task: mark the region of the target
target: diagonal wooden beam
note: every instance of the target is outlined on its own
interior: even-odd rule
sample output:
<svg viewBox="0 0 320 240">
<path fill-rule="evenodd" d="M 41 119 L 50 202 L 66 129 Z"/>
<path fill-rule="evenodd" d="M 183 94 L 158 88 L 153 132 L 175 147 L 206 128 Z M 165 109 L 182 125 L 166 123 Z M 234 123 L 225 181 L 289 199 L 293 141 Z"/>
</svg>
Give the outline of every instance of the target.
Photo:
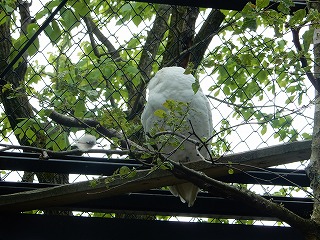
<svg viewBox="0 0 320 240">
<path fill-rule="evenodd" d="M 105 183 L 106 177 L 101 178 L 97 184 L 93 187 L 90 181 L 86 181 L 72 184 L 47 188 L 0 196 L 0 212 L 10 212 L 25 211 L 35 209 L 41 209 L 75 203 L 87 200 L 114 196 L 134 192 L 138 192 L 170 185 L 187 181 L 175 178 L 169 171 L 159 170 L 152 171 L 148 170 L 142 170 L 137 172 L 136 177 L 124 179 L 119 178 L 107 184 Z M 274 146 L 246 152 L 228 155 L 220 158 L 213 164 L 202 162 L 195 162 L 187 164 L 186 166 L 202 172 L 213 178 L 228 175 L 229 166 L 236 167 L 236 171 L 245 171 L 260 168 L 264 168 L 309 159 L 311 152 L 311 141 L 301 141 Z"/>
</svg>

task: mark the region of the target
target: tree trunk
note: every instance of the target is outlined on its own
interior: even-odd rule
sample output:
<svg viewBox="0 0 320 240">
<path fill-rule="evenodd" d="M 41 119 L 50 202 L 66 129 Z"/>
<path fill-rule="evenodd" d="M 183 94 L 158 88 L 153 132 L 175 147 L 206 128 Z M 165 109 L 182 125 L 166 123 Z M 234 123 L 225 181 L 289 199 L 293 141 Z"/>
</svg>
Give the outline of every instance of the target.
<svg viewBox="0 0 320 240">
<path fill-rule="evenodd" d="M 18 124 L 25 119 L 29 119 L 35 116 L 28 98 L 25 87 L 25 76 L 27 69 L 27 51 L 22 56 L 19 65 L 15 68 L 11 68 L 0 81 L 0 98 L 6 115 L 13 131 L 19 127 Z M 5 69 L 10 61 L 9 57 L 11 53 L 13 44 L 12 42 L 10 24 L 10 17 L 8 17 L 8 21 L 0 26 L 0 68 L 2 72 Z M 21 19 L 21 29 L 20 34 L 24 36 L 27 32 L 27 28 L 31 21 L 29 7 L 32 4 L 26 1 L 17 2 Z M 39 182 L 46 183 L 66 184 L 69 183 L 68 179 L 68 175 L 63 174 L 45 173 L 36 173 L 38 178 Z M 20 145 L 30 145 L 42 148 L 45 146 L 46 141 L 46 137 L 45 135 L 35 131 L 36 137 L 36 141 L 31 143 L 26 135 L 21 139 L 17 134 L 16 137 Z M 26 173 L 23 177 L 22 181 L 33 181 L 33 177 L 34 173 Z M 63 212 L 61 213 L 70 215 L 71 212 Z M 55 212 L 56 214 L 60 214 L 60 212 Z"/>
<path fill-rule="evenodd" d="M 195 36 L 193 45 L 196 45 L 196 47 L 192 49 L 190 58 L 190 62 L 193 64 L 193 68 L 196 70 L 198 68 L 202 61 L 210 43 L 215 34 L 217 34 L 222 23 L 225 18 L 225 16 L 221 11 L 216 9 L 212 9 L 206 20 L 199 31 L 197 35 Z"/>
<path fill-rule="evenodd" d="M 316 98 L 315 105 L 314 120 L 313 135 L 310 162 L 307 168 L 307 172 L 311 181 L 311 187 L 313 191 L 314 197 L 314 203 L 313 212 L 311 218 L 320 225 L 320 101 L 319 94 L 316 90 Z M 320 75 L 320 43 L 314 43 L 314 48 L 313 52 L 314 56 L 314 74 L 316 79 L 319 79 Z M 309 6 L 315 9 L 320 10 L 320 1 L 315 1 Z M 320 236 L 317 238 L 320 239 Z"/>
<path fill-rule="evenodd" d="M 172 14 L 170 23 L 167 46 L 166 45 L 166 50 L 163 55 L 162 68 L 163 66 L 174 65 L 179 66 L 185 68 L 188 66 L 190 59 L 190 52 L 182 53 L 193 45 L 193 43 L 195 32 L 195 24 L 199 13 L 199 9 L 195 7 L 179 6 L 172 6 Z"/>
</svg>

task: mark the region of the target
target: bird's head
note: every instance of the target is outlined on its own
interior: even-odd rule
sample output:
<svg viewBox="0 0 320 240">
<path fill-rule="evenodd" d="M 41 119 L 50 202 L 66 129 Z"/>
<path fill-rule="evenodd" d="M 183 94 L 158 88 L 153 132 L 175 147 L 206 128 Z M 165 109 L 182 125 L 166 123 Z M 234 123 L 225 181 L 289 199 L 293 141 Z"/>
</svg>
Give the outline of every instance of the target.
<svg viewBox="0 0 320 240">
<path fill-rule="evenodd" d="M 76 141 L 75 145 L 79 150 L 83 151 L 87 151 L 91 149 L 96 143 L 96 137 L 92 135 L 88 134 L 83 135 L 81 138 Z"/>
</svg>

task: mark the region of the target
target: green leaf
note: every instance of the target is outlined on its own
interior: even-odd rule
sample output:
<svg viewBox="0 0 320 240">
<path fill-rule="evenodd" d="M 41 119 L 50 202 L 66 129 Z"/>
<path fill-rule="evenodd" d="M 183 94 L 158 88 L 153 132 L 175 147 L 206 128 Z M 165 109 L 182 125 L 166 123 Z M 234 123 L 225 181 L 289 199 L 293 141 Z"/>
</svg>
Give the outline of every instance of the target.
<svg viewBox="0 0 320 240">
<path fill-rule="evenodd" d="M 31 56 L 35 55 L 38 51 L 40 46 L 39 41 L 39 40 L 37 37 L 32 44 L 30 46 L 27 51 L 28 51 L 29 56 Z"/>
<path fill-rule="evenodd" d="M 256 76 L 260 83 L 263 83 L 268 81 L 268 78 L 269 74 L 267 70 L 263 69 L 261 70 L 260 70 L 258 74 Z"/>
<path fill-rule="evenodd" d="M 0 26 L 6 22 L 7 20 L 7 16 L 5 12 L 3 11 L 1 11 L 0 14 Z"/>
<path fill-rule="evenodd" d="M 3 93 L 9 90 L 12 90 L 12 84 L 10 83 L 5 83 L 7 84 L 3 85 L 2 89 L 2 93 Z"/>
<path fill-rule="evenodd" d="M 73 9 L 67 8 L 62 8 L 60 12 L 62 18 L 61 22 L 65 28 L 65 29 L 69 31 L 73 28 L 79 25 L 79 22 L 75 14 L 72 10 Z"/>
<path fill-rule="evenodd" d="M 312 139 L 312 135 L 308 133 L 303 133 L 302 136 L 305 140 L 309 140 Z"/>
<path fill-rule="evenodd" d="M 91 187 L 96 187 L 100 182 L 100 180 L 98 179 L 94 179 L 93 177 L 93 179 L 89 181 L 90 188 Z"/>
<path fill-rule="evenodd" d="M 88 1 L 75 1 L 74 5 L 73 3 L 73 8 L 75 9 L 76 13 L 83 17 L 84 16 L 86 16 L 90 11 L 90 10 L 88 6 Z"/>
<path fill-rule="evenodd" d="M 315 29 L 311 28 L 304 32 L 304 34 L 302 35 L 304 50 L 306 52 L 310 51 L 309 50 L 309 48 L 313 40 L 314 30 Z"/>
<path fill-rule="evenodd" d="M 174 167 L 171 163 L 167 161 L 163 162 L 160 158 L 157 158 L 157 166 L 162 170 L 172 170 Z"/>
<path fill-rule="evenodd" d="M 225 85 L 223 88 L 223 91 L 225 95 L 230 95 L 231 93 L 230 88 L 229 87 Z"/>
<path fill-rule="evenodd" d="M 53 21 L 46 27 L 45 31 L 44 31 L 47 36 L 53 44 L 57 44 L 57 43 L 61 37 L 62 33 L 61 34 L 61 30 L 58 24 L 55 20 L 51 20 Z"/>
<path fill-rule="evenodd" d="M 197 79 L 193 84 L 192 82 L 192 88 L 195 95 L 198 91 L 200 87 L 199 81 Z"/>
<path fill-rule="evenodd" d="M 142 21 L 142 20 L 141 16 L 134 16 L 132 20 L 134 24 L 138 27 Z"/>
<path fill-rule="evenodd" d="M 119 172 L 120 176 L 124 176 L 131 172 L 130 168 L 126 166 L 122 166 L 119 170 Z"/>
<path fill-rule="evenodd" d="M 28 137 L 28 141 L 31 143 L 35 142 L 36 138 L 36 135 L 34 131 L 32 131 L 29 127 L 26 131 L 26 134 L 25 132 L 27 139 Z"/>
<path fill-rule="evenodd" d="M 157 109 L 156 111 L 155 109 L 154 115 L 160 118 L 165 118 L 167 114 L 166 111 L 165 111 L 161 109 Z"/>
<path fill-rule="evenodd" d="M 290 19 L 289 22 L 290 25 L 292 26 L 296 24 L 301 24 L 303 19 L 306 17 L 306 10 L 304 9 L 300 9 L 296 11 Z"/>
<path fill-rule="evenodd" d="M 241 12 L 242 16 L 245 17 L 251 17 L 255 14 L 254 10 L 255 6 L 253 3 L 249 2 L 244 6 L 244 7 Z"/>
<path fill-rule="evenodd" d="M 287 15 L 291 14 L 290 13 L 290 6 L 282 1 L 281 1 L 277 8 L 279 11 Z"/>
<path fill-rule="evenodd" d="M 167 99 L 163 104 L 163 106 L 167 109 L 171 109 L 176 105 L 176 101 L 175 101 L 171 99 Z"/>
<path fill-rule="evenodd" d="M 126 72 L 131 74 L 132 75 L 137 75 L 135 74 L 139 73 L 139 69 L 137 67 L 129 65 L 129 66 L 126 67 Z"/>
<path fill-rule="evenodd" d="M 287 98 L 285 102 L 287 104 L 292 103 L 295 97 L 296 96 L 291 96 Z"/>
<path fill-rule="evenodd" d="M 193 74 L 192 73 L 195 69 L 194 68 L 194 64 L 191 62 L 189 62 L 184 72 L 185 75 Z"/>
<path fill-rule="evenodd" d="M 220 89 L 219 89 L 214 93 L 214 97 L 217 97 L 220 93 Z"/>
<path fill-rule="evenodd" d="M 261 134 L 264 135 L 267 131 L 267 125 L 263 125 L 261 130 Z"/>
<path fill-rule="evenodd" d="M 86 112 L 86 108 L 85 103 L 83 100 L 78 100 L 80 101 L 77 101 L 75 105 L 74 112 L 75 117 L 81 117 L 79 118 L 83 117 L 85 112 Z"/>
<path fill-rule="evenodd" d="M 11 61 L 16 57 L 18 53 L 25 44 L 27 41 L 27 37 L 25 35 L 21 35 L 18 39 L 14 40 L 13 41 L 13 47 L 11 49 L 11 53 L 9 57 L 10 61 Z M 23 59 L 21 58 L 15 63 L 14 68 L 16 68 Z"/>
<path fill-rule="evenodd" d="M 99 92 L 96 90 L 89 90 L 88 92 L 87 90 L 87 95 L 91 101 L 92 101 L 96 100 L 99 95 Z"/>
<path fill-rule="evenodd" d="M 6 4 L 5 3 L 5 7 L 4 7 L 6 12 L 8 13 L 12 13 L 14 10 L 15 9 L 10 6 Z"/>
<path fill-rule="evenodd" d="M 286 90 L 287 93 L 291 93 L 292 94 L 296 92 L 297 90 L 296 86 L 289 86 Z"/>
<path fill-rule="evenodd" d="M 126 178 L 130 178 L 135 176 L 136 174 L 136 170 L 135 168 L 131 169 L 130 168 L 126 166 L 122 166 L 119 170 L 119 173 L 120 177 Z"/>
<path fill-rule="evenodd" d="M 256 6 L 259 10 L 260 9 L 264 8 L 268 6 L 270 2 L 270 0 L 256 0 Z"/>
<path fill-rule="evenodd" d="M 40 46 L 39 42 L 39 38 L 37 37 L 33 42 L 28 49 L 28 52 L 29 56 L 32 56 L 38 52 Z M 30 23 L 27 30 L 28 32 L 28 38 L 30 39 L 36 32 L 39 28 L 37 24 L 35 23 Z"/>
<path fill-rule="evenodd" d="M 252 31 L 256 31 L 257 29 L 257 25 L 256 18 L 245 18 L 243 21 L 242 29 L 244 30 L 248 29 Z"/>
<path fill-rule="evenodd" d="M 244 119 L 247 121 L 253 116 L 252 112 L 248 110 L 245 110 L 241 111 L 241 113 Z"/>
</svg>

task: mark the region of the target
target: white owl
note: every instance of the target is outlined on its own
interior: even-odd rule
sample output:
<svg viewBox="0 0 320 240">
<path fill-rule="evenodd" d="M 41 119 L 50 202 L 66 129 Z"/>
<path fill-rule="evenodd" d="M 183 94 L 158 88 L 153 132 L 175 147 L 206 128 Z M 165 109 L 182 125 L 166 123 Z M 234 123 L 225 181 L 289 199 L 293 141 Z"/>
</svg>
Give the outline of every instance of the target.
<svg viewBox="0 0 320 240">
<path fill-rule="evenodd" d="M 148 99 L 141 117 L 142 124 L 144 128 L 145 133 L 149 133 L 156 128 L 163 130 L 174 131 L 188 137 L 192 131 L 191 125 L 196 135 L 201 138 L 209 139 L 212 135 L 212 117 L 210 107 L 208 100 L 200 88 L 195 94 L 191 86 L 195 82 L 195 78 L 190 74 L 185 74 L 185 69 L 178 67 L 167 67 L 158 71 L 148 84 Z M 183 163 L 200 160 L 196 150 L 195 144 L 185 141 L 179 149 L 172 154 L 172 150 L 177 149 L 176 146 L 173 146 L 168 143 L 164 146 L 157 144 L 158 149 L 167 157 L 174 161 Z M 178 128 L 169 123 L 168 119 L 160 117 L 154 112 L 157 110 L 168 112 L 168 108 L 163 105 L 168 100 L 172 100 L 176 102 L 185 102 L 189 107 L 184 107 L 182 111 L 184 116 L 181 116 L 181 121 L 182 127 Z M 168 187 L 174 196 L 179 196 L 182 202 L 187 202 L 189 207 L 193 205 L 199 191 L 198 187 L 191 183 L 185 183 Z M 207 159 L 210 154 L 203 146 L 199 152 Z M 191 136 L 192 140 L 197 138 L 195 136 Z M 180 142 L 183 140 L 175 136 Z"/>
</svg>

